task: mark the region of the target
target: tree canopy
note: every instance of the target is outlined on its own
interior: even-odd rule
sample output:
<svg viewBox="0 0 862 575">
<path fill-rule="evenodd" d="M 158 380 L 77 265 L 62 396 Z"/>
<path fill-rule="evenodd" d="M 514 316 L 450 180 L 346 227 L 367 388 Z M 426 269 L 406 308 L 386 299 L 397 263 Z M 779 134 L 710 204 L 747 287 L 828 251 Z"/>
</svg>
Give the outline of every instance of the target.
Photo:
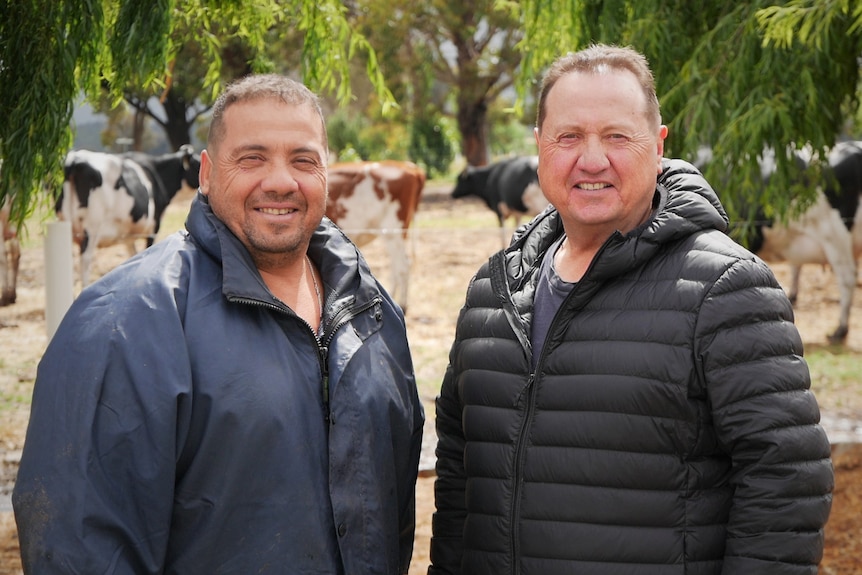
<svg viewBox="0 0 862 575">
<path fill-rule="evenodd" d="M 647 56 L 655 74 L 664 119 L 671 131 L 665 147 L 670 155 L 693 159 L 701 146 L 711 146 L 714 158 L 705 171 L 728 209 L 734 215 L 753 213 L 752 206 L 762 207 L 767 215 L 783 216 L 807 205 L 814 195 L 814 188 L 794 185 L 798 180 L 797 167 L 789 151 L 807 147 L 820 153 L 849 131 L 844 119 L 854 116 L 858 107 L 860 50 L 862 41 L 862 4 L 845 0 L 826 2 L 815 0 L 716 2 L 691 3 L 686 0 L 613 0 L 582 2 L 575 0 L 525 0 L 520 4 L 525 28 L 523 69 L 518 86 L 521 94 L 537 91 L 534 82 L 543 68 L 557 56 L 598 41 L 632 46 Z M 778 170 L 767 187 L 762 184 L 758 158 L 766 148 L 776 151 Z"/>
<path fill-rule="evenodd" d="M 414 115 L 438 114 L 434 82 L 448 86 L 459 110 L 485 110 L 514 79 L 521 107 L 536 95 L 542 70 L 557 56 L 598 41 L 632 46 L 647 55 L 655 74 L 664 120 L 670 126 L 667 155 L 693 159 L 701 146 L 711 147 L 714 159 L 704 170 L 730 212 L 736 216 L 761 206 L 769 216 L 783 215 L 813 199 L 815 188 L 792 185 L 799 179 L 791 152 L 805 147 L 820 153 L 856 128 L 847 121 L 858 116 L 859 57 L 862 46 L 862 4 L 849 0 L 752 0 L 694 3 L 687 0 L 496 0 L 475 4 L 442 0 L 422 4 L 376 0 L 157 0 L 148 4 L 132 0 L 0 0 L 0 200 L 13 195 L 15 217 L 22 218 L 41 196 L 45 178 L 59 175 L 62 155 L 71 144 L 70 120 L 77 95 L 84 91 L 92 102 L 105 84 L 117 103 L 128 86 L 140 86 L 140 94 L 167 94 L 185 64 L 182 50 L 194 44 L 207 64 L 202 83 L 212 100 L 223 80 L 225 40 L 241 43 L 243 64 L 256 71 L 272 70 L 272 41 L 287 30 L 302 37 L 302 52 L 294 67 L 310 87 L 346 103 L 351 96 L 350 67 L 361 59 L 377 104 L 383 108 L 394 106 L 396 92 Z M 481 113 L 459 119 L 463 153 L 481 159 L 483 151 Z M 766 149 L 777 150 L 778 171 L 767 186 L 762 184 L 758 158 Z M 390 42 L 379 42 L 383 62 L 370 47 L 370 35 L 382 29 Z M 411 68 L 402 60 L 403 47 L 413 47 Z M 365 22 L 356 18 L 358 10 L 366 10 Z"/>
<path fill-rule="evenodd" d="M 350 97 L 349 62 L 357 52 L 368 52 L 367 72 L 384 107 L 395 103 L 383 80 L 367 40 L 355 32 L 348 21 L 344 4 L 335 0 L 157 0 L 148 3 L 131 0 L 0 0 L 0 196 L 0 202 L 11 196 L 13 219 L 20 220 L 45 196 L 41 191 L 44 185 L 57 185 L 63 155 L 73 142 L 70 124 L 74 103 L 82 91 L 93 101 L 106 85 L 118 103 L 126 86 L 140 86 L 142 90 L 169 89 L 176 58 L 188 38 L 172 32 L 179 29 L 194 35 L 209 63 L 204 76 L 205 86 L 215 94 L 221 85 L 221 38 L 214 29 L 229 29 L 252 50 L 251 68 L 257 71 L 272 69 L 265 57 L 268 31 L 286 22 L 304 35 L 300 62 L 303 81 L 318 92 L 334 92 L 342 102 Z"/>
</svg>

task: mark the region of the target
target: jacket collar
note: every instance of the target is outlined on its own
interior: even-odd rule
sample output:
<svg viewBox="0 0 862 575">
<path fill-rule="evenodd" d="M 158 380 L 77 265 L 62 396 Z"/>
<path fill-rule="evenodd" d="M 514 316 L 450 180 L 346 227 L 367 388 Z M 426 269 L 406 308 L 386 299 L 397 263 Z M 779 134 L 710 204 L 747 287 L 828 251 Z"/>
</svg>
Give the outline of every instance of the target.
<svg viewBox="0 0 862 575">
<path fill-rule="evenodd" d="M 186 228 L 191 236 L 210 257 L 221 263 L 223 276 L 222 293 L 229 299 L 253 300 L 281 307 L 285 307 L 267 288 L 248 251 L 240 241 L 212 211 L 206 196 L 198 192 L 192 202 L 186 222 Z M 325 290 L 324 315 L 358 300 L 362 302 L 381 297 L 380 289 L 367 264 L 356 247 L 333 222 L 324 217 L 311 239 L 309 247 L 309 256 L 319 268 Z"/>
</svg>

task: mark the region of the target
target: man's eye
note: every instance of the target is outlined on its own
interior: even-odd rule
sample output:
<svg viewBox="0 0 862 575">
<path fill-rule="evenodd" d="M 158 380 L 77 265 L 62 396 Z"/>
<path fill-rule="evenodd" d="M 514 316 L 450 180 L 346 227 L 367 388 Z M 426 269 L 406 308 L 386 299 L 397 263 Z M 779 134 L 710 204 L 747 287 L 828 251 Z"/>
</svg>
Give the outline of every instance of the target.
<svg viewBox="0 0 862 575">
<path fill-rule="evenodd" d="M 304 169 L 312 169 L 317 167 L 320 165 L 318 160 L 314 158 L 308 157 L 297 157 L 294 161 L 298 166 Z"/>
</svg>

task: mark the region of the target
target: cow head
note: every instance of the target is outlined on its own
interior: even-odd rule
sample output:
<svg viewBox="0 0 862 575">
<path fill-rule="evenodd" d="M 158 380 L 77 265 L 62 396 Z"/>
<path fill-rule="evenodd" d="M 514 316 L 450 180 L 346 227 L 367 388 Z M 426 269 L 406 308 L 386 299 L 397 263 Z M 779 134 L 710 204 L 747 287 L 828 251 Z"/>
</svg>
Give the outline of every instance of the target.
<svg viewBox="0 0 862 575">
<path fill-rule="evenodd" d="M 455 187 L 450 196 L 455 199 L 473 195 L 483 197 L 484 195 L 490 169 L 486 166 L 477 167 L 468 165 L 458 176 Z"/>
</svg>

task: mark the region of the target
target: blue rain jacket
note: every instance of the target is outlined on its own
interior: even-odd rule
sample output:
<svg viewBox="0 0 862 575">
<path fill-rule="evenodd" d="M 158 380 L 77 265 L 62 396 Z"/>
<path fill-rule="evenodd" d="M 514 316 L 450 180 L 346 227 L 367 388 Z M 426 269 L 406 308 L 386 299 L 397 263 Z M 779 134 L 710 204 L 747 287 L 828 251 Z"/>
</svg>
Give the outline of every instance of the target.
<svg viewBox="0 0 862 575">
<path fill-rule="evenodd" d="M 414 494 L 424 416 L 417 392 L 402 313 L 373 277 L 356 247 L 328 219 L 320 223 L 308 252 L 321 271 L 326 291 L 323 335 L 318 339 L 308 325 L 268 291 L 243 245 L 214 215 L 200 193 L 193 202 L 185 231 L 179 232 L 132 258 L 83 292 L 68 312 L 40 362 L 25 445 L 13 498 L 25 573 L 136 574 L 391 574 L 407 573 L 414 537 Z"/>
</svg>

